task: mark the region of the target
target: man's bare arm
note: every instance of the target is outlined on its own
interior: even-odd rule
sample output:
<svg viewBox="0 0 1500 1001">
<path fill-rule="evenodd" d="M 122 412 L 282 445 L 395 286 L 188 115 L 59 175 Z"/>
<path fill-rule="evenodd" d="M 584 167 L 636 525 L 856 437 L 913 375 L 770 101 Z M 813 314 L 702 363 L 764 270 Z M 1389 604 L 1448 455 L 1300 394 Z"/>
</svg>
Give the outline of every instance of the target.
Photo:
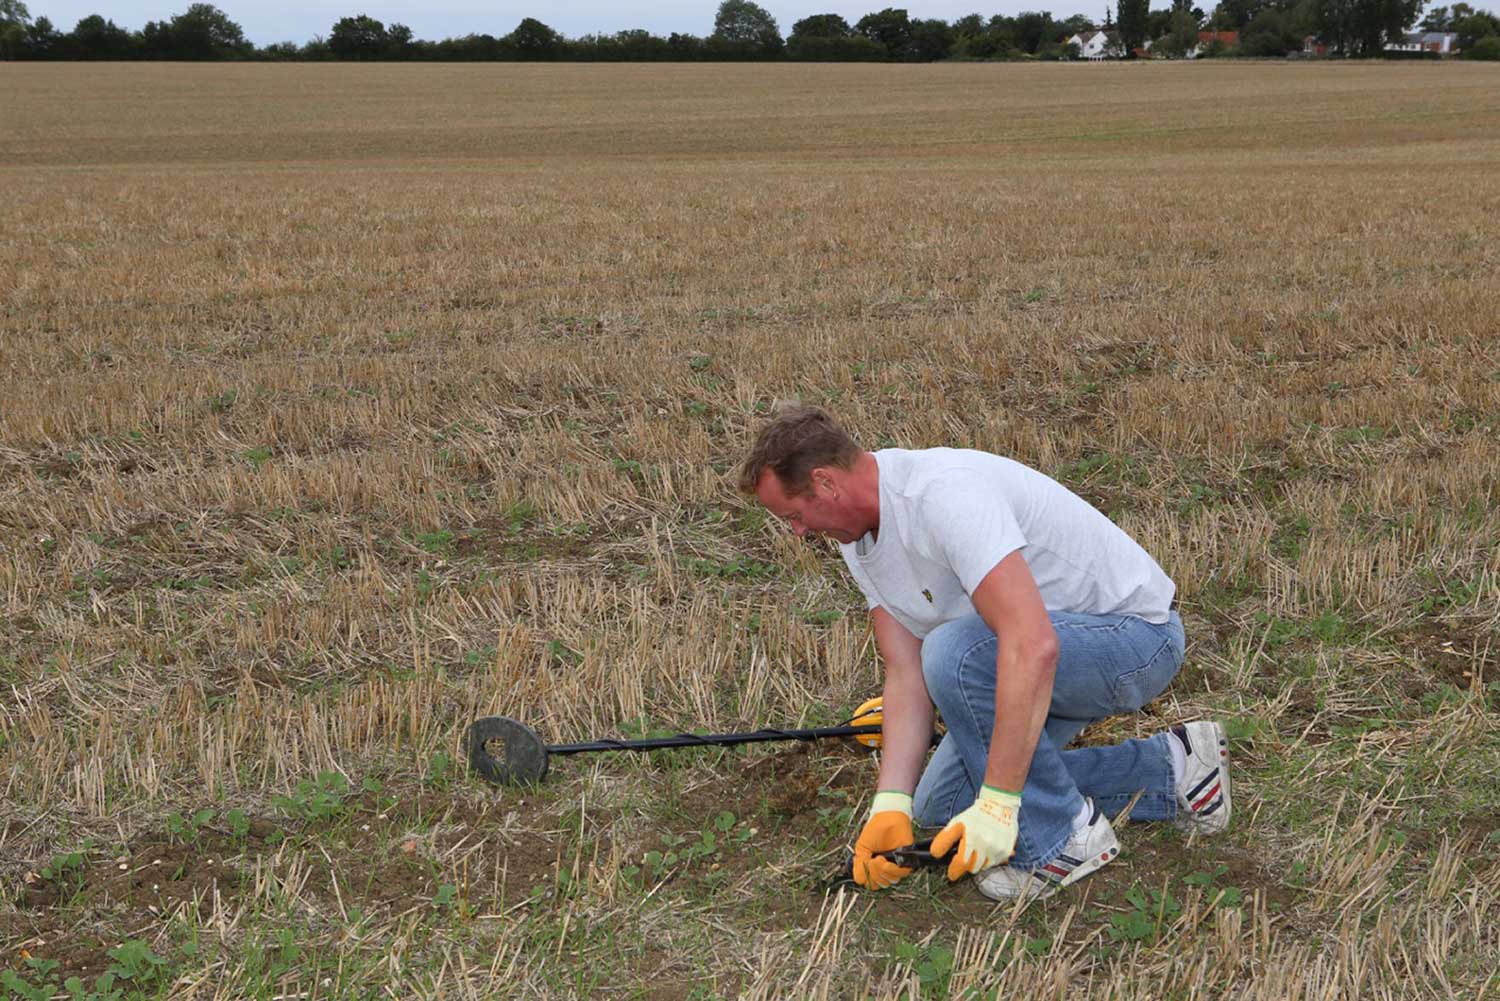
<svg viewBox="0 0 1500 1001">
<path fill-rule="evenodd" d="M 983 579 L 971 597 L 974 606 L 998 638 L 995 717 L 985 779 L 986 784 L 1002 790 L 1021 792 L 1050 705 L 1058 651 L 1057 637 L 1036 584 L 1019 550 L 1006 557 Z"/>
<path fill-rule="evenodd" d="M 913 793 L 930 743 L 934 716 L 934 709 L 923 678 L 921 658 L 921 640 L 916 637 L 883 608 L 877 606 L 872 613 L 875 638 L 885 666 L 883 713 L 882 751 L 878 789 Z"/>
</svg>

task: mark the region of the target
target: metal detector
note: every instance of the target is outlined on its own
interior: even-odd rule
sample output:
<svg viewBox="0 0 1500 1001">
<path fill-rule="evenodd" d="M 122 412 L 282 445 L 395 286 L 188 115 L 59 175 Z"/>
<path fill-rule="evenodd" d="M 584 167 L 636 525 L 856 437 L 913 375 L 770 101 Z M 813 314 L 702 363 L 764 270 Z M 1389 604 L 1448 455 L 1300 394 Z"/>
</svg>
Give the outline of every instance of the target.
<svg viewBox="0 0 1500 1001">
<path fill-rule="evenodd" d="M 684 734 L 668 737 L 627 740 L 605 739 L 575 744 L 547 745 L 534 730 L 519 721 L 503 716 L 488 716 L 476 720 L 468 730 L 467 751 L 471 768 L 487 781 L 499 785 L 538 783 L 546 776 L 550 756 L 612 751 L 645 751 L 685 747 L 719 747 L 775 741 L 811 741 L 819 739 L 879 735 L 881 724 L 852 725 L 792 730 L 764 729 L 752 732 L 702 735 Z"/>
</svg>

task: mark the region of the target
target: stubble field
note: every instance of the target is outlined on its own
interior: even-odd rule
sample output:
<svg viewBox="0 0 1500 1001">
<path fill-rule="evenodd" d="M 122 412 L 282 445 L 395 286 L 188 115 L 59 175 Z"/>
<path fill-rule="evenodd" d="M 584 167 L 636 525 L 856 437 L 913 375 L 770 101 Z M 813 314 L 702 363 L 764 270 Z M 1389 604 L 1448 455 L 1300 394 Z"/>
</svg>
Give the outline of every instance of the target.
<svg viewBox="0 0 1500 1001">
<path fill-rule="evenodd" d="M 1500 512 L 1500 72 L 1482 65 L 1090 66 L 0 66 L 0 173 L 6 197 L 0 253 L 0 970 L 0 997 L 81 996 L 237 998 L 1183 998 L 1476 997 L 1500 994 Z M 1160 702 L 1083 734 L 1107 742 L 1206 715 L 1225 719 L 1232 738 L 1237 820 L 1225 836 L 1192 842 L 1148 824 L 1121 827 L 1122 859 L 1066 894 L 1016 913 L 924 873 L 879 896 L 830 886 L 867 807 L 877 767 L 866 751 L 833 745 L 559 758 L 543 788 L 495 789 L 465 774 L 460 741 L 477 714 L 514 715 L 555 743 L 606 735 L 838 723 L 881 682 L 863 607 L 831 548 L 800 543 L 733 493 L 733 468 L 776 399 L 824 403 L 869 447 L 959 445 L 1005 453 L 1057 477 L 1132 533 L 1178 583 L 1188 638 L 1187 665 Z"/>
</svg>

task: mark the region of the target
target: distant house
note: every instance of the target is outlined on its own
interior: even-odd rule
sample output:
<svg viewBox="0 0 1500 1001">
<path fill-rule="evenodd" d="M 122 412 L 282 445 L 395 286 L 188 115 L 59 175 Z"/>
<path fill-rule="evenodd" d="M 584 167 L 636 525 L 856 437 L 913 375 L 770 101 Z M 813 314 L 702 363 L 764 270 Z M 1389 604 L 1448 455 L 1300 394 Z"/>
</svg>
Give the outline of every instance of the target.
<svg viewBox="0 0 1500 1001">
<path fill-rule="evenodd" d="M 1232 30 L 1227 31 L 1199 31 L 1197 43 L 1185 54 L 1187 58 L 1198 58 L 1206 52 L 1215 41 L 1225 48 L 1236 46 L 1239 40 L 1239 32 Z"/>
<path fill-rule="evenodd" d="M 1073 35 L 1067 39 L 1064 44 L 1076 45 L 1081 59 L 1096 61 L 1113 58 L 1118 58 L 1122 55 L 1118 32 L 1093 29 Z"/>
<path fill-rule="evenodd" d="M 1304 37 L 1302 51 L 1304 55 L 1313 56 L 1326 56 L 1329 52 L 1329 46 L 1325 43 L 1319 40 L 1317 35 L 1309 35 Z"/>
<path fill-rule="evenodd" d="M 1444 56 L 1456 54 L 1458 50 L 1457 34 L 1452 32 L 1417 32 L 1405 34 L 1400 42 L 1388 42 L 1384 47 L 1384 51 L 1393 52 L 1426 52 Z"/>
</svg>

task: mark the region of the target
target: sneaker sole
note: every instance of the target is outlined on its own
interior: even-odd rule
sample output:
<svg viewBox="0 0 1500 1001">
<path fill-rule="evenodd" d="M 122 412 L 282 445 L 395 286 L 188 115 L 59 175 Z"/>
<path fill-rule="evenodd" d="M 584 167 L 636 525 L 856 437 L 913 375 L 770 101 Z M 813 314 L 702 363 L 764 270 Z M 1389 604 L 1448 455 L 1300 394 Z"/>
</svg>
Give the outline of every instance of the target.
<svg viewBox="0 0 1500 1001">
<path fill-rule="evenodd" d="M 1028 889 L 1019 895 L 993 895 L 986 891 L 984 880 L 977 881 L 976 886 L 980 893 L 988 899 L 999 901 L 1014 901 L 1020 895 L 1029 900 L 1041 900 L 1052 896 L 1062 889 L 1072 885 L 1101 868 L 1120 855 L 1120 847 L 1117 836 L 1104 849 L 1085 859 L 1075 859 L 1065 854 L 1033 872 L 1038 874 L 1028 885 Z"/>
</svg>

